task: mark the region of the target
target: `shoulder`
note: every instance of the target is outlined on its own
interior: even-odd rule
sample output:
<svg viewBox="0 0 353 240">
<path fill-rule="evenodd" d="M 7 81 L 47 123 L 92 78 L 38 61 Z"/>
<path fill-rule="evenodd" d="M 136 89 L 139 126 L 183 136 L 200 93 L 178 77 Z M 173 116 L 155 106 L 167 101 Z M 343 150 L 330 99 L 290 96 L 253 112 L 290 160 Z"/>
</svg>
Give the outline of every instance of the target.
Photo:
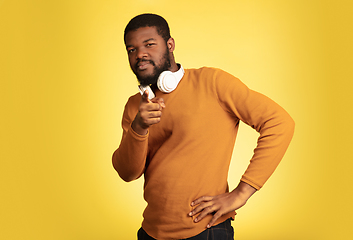
<svg viewBox="0 0 353 240">
<path fill-rule="evenodd" d="M 130 116 L 134 116 L 138 110 L 139 105 L 141 98 L 140 92 L 135 94 L 129 97 L 125 105 L 125 111 L 124 109 L 125 114 L 129 115 Z"/>
<path fill-rule="evenodd" d="M 137 94 L 130 96 L 127 101 L 124 108 L 122 120 L 123 128 L 127 129 L 127 126 L 132 122 L 136 115 L 137 114 L 140 101 L 141 97 L 140 93 L 137 93 Z"/>
<path fill-rule="evenodd" d="M 200 68 L 191 68 L 185 69 L 185 72 L 191 74 L 215 74 L 219 72 L 226 72 L 223 70 L 218 68 L 212 67 L 202 67 Z"/>
<path fill-rule="evenodd" d="M 192 79 L 199 82 L 201 81 L 203 82 L 207 82 L 213 86 L 213 87 L 217 87 L 219 85 L 223 86 L 227 86 L 230 84 L 242 84 L 242 83 L 239 78 L 238 78 L 231 74 L 219 68 L 211 67 L 200 67 L 202 68 L 194 69 L 195 68 L 187 69 L 185 71 L 185 76 L 190 79 Z"/>
<path fill-rule="evenodd" d="M 191 77 L 201 77 L 204 79 L 213 79 L 215 80 L 221 78 L 230 79 L 228 78 L 239 79 L 237 78 L 231 74 L 219 68 L 211 67 L 202 67 L 200 68 L 193 68 L 185 69 L 186 76 Z"/>
<path fill-rule="evenodd" d="M 139 93 L 137 93 L 129 97 L 127 102 L 126 105 L 126 106 L 130 105 L 134 106 L 135 105 L 139 105 L 139 103 L 141 99 L 141 94 Z"/>
</svg>

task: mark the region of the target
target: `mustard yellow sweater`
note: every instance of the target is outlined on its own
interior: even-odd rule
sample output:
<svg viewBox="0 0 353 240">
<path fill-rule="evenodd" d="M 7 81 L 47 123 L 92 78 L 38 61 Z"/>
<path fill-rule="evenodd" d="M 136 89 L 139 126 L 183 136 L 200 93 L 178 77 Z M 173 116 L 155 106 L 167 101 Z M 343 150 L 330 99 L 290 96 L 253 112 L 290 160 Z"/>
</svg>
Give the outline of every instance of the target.
<svg viewBox="0 0 353 240">
<path fill-rule="evenodd" d="M 139 93 L 129 98 L 125 108 L 122 121 L 123 135 L 119 148 L 113 153 L 113 165 L 123 180 L 135 176 L 144 174 L 145 181 L 144 188 L 144 197 L 148 205 L 144 212 L 143 229 L 151 236 L 157 239 L 179 239 L 194 236 L 206 229 L 207 224 L 213 216 L 208 216 L 198 223 L 194 223 L 192 218 L 187 215 L 192 209 L 190 203 L 197 198 L 205 195 L 212 196 L 228 192 L 227 176 L 230 162 L 240 120 L 251 126 L 260 133 L 256 149 L 248 167 L 241 179 L 255 188 L 260 189 L 276 168 L 288 147 L 294 131 L 294 122 L 284 109 L 267 97 L 249 89 L 237 78 L 219 69 L 205 67 L 198 69 L 186 69 L 185 74 L 175 91 L 166 95 L 159 91 L 155 92 L 156 96 L 164 99 L 166 107 L 162 113 L 161 122 L 151 126 L 146 136 L 139 135 L 132 130 L 131 125 L 138 110 L 141 97 Z M 221 217 L 216 224 L 224 221 L 230 217 L 234 217 L 235 211 Z"/>
</svg>

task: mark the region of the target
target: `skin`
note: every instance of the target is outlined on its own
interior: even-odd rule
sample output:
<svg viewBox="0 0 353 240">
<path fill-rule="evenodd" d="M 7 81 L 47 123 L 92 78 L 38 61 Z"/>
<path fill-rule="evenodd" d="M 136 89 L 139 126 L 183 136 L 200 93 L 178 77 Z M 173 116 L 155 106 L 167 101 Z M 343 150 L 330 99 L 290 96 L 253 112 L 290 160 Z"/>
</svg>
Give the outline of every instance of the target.
<svg viewBox="0 0 353 240">
<path fill-rule="evenodd" d="M 174 38 L 170 38 L 167 42 L 158 34 L 156 27 L 142 27 L 136 30 L 128 32 L 126 36 L 125 42 L 129 60 L 130 66 L 134 73 L 142 77 L 153 75 L 155 68 L 162 65 L 166 50 L 169 54 L 170 66 L 167 70 L 175 72 L 179 69 L 175 61 L 173 53 L 175 46 Z M 132 124 L 132 129 L 137 133 L 141 135 L 146 135 L 148 131 L 149 126 L 160 122 L 162 111 L 165 107 L 163 98 L 155 98 L 151 100 L 148 99 L 148 91 L 147 90 L 142 96 L 140 103 L 139 110 Z M 156 67 L 149 63 L 148 61 L 153 61 Z"/>
<path fill-rule="evenodd" d="M 175 72 L 179 69 L 174 58 L 173 52 L 175 48 L 175 43 L 172 37 L 166 42 L 158 33 L 155 27 L 143 27 L 133 31 L 128 32 L 125 40 L 130 66 L 136 76 L 151 76 L 155 73 L 155 69 L 164 64 L 166 51 L 168 51 L 170 66 L 167 70 Z M 238 209 L 245 205 L 248 200 L 257 190 L 245 182 L 240 182 L 238 186 L 231 192 L 213 196 L 203 196 L 195 200 L 190 204 L 195 209 L 187 214 L 191 217 L 196 216 L 194 220 L 195 224 L 200 221 L 209 214 L 214 215 L 206 227 L 209 228 L 223 215 Z M 137 133 L 141 135 L 147 135 L 149 126 L 160 123 L 163 109 L 166 107 L 163 98 L 154 98 L 151 100 L 148 99 L 149 92 L 146 90 L 142 96 L 140 101 L 139 110 L 132 124 L 132 129 Z M 154 65 L 149 62 L 153 61 Z"/>
<path fill-rule="evenodd" d="M 248 200 L 257 190 L 245 182 L 240 182 L 238 186 L 231 192 L 219 195 L 213 196 L 203 196 L 193 201 L 191 204 L 192 207 L 197 206 L 194 210 L 189 213 L 190 217 L 197 215 L 197 216 L 194 220 L 195 223 L 201 220 L 210 213 L 213 217 L 206 227 L 208 228 L 212 227 L 219 217 L 223 215 L 238 209 L 245 205 Z"/>
</svg>

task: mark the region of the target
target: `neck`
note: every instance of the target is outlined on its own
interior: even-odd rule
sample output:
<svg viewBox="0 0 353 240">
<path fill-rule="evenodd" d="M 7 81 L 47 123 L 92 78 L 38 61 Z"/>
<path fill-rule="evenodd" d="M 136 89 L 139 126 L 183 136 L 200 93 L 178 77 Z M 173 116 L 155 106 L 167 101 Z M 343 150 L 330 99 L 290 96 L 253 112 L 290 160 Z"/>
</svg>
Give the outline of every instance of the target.
<svg viewBox="0 0 353 240">
<path fill-rule="evenodd" d="M 179 70 L 179 67 L 175 61 L 174 56 L 172 53 L 170 57 L 171 66 L 168 70 L 172 72 L 175 72 Z"/>
</svg>

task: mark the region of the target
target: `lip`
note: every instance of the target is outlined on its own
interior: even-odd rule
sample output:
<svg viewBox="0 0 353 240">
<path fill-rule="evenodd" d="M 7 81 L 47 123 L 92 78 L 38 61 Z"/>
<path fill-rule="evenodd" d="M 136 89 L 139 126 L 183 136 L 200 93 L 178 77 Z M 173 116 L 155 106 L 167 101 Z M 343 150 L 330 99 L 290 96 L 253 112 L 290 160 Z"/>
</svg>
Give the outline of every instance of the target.
<svg viewBox="0 0 353 240">
<path fill-rule="evenodd" d="M 150 65 L 150 63 L 146 61 L 142 61 L 144 62 L 140 62 L 137 66 L 139 70 L 143 70 L 147 69 L 148 65 Z"/>
</svg>

